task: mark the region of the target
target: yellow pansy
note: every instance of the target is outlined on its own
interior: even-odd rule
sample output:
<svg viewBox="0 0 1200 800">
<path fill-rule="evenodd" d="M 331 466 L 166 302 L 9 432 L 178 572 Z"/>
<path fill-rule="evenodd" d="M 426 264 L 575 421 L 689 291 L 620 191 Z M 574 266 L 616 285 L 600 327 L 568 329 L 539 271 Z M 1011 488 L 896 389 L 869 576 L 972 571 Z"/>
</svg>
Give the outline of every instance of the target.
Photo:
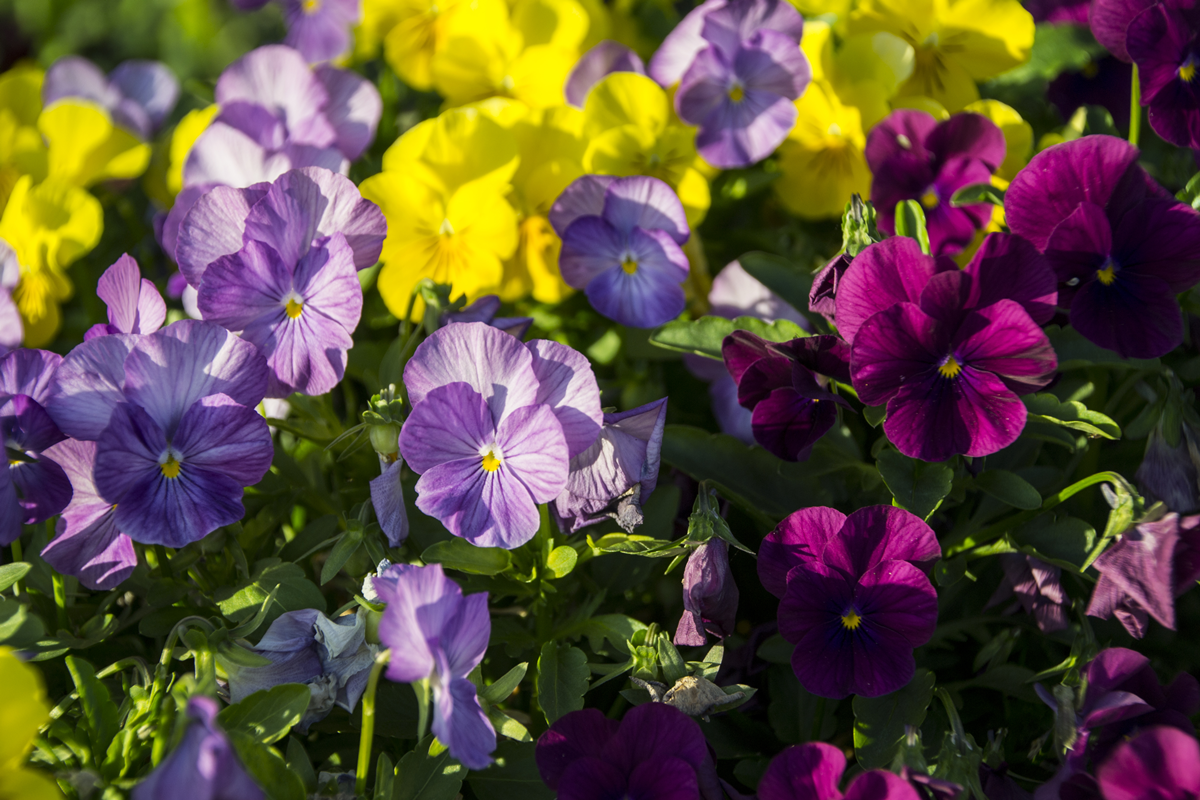
<svg viewBox="0 0 1200 800">
<path fill-rule="evenodd" d="M 380 2 L 368 2 L 364 8 L 364 28 L 369 17 L 373 35 L 382 36 L 386 60 L 395 72 L 409 85 L 421 91 L 433 88 L 432 62 L 435 56 L 446 44 L 448 27 L 460 17 L 469 17 L 468 25 L 480 30 L 493 30 L 507 22 L 507 8 L 503 0 L 387 0 L 387 4 Z"/>
<path fill-rule="evenodd" d="M 37 119 L 41 111 L 41 89 L 44 77 L 43 71 L 33 66 L 20 65 L 0 75 L 0 209 L 2 209 L 18 178 L 25 174 L 32 175 L 36 181 L 45 177 L 47 168 L 47 156 L 45 144 L 37 127 Z"/>
<path fill-rule="evenodd" d="M 682 202 L 690 225 L 697 226 L 707 213 L 711 200 L 707 179 L 697 168 L 699 161 L 695 148 L 695 130 L 678 123 L 673 117 L 667 92 L 651 79 L 634 73 L 622 72 L 609 75 L 595 85 L 588 95 L 583 112 L 583 135 L 588 144 L 582 162 L 586 173 L 623 176 L 645 175 L 661 179 L 674 189 Z"/>
<path fill-rule="evenodd" d="M 50 710 L 41 676 L 37 669 L 23 662 L 8 647 L 0 647 L 0 685 L 4 685 L 7 697 L 0 705 L 0 798 L 16 800 L 48 800 L 62 797 L 60 790 L 49 776 L 26 767 L 25 763 L 40 726 L 48 720 Z"/>
<path fill-rule="evenodd" d="M 209 127 L 219 112 L 219 106 L 215 104 L 191 111 L 182 118 L 172 133 L 169 150 L 169 165 L 167 170 L 166 185 L 169 192 L 173 195 L 178 194 L 183 187 L 183 171 L 187 157 L 199 136 Z"/>
<path fill-rule="evenodd" d="M 26 327 L 25 345 L 34 347 L 50 342 L 60 323 L 59 304 L 71 295 L 71 284 L 62 271 L 97 245 L 103 228 L 103 211 L 98 201 L 78 186 L 52 177 L 34 185 L 32 176 L 23 176 L 17 182 L 0 219 L 0 235 L 15 251 L 20 268 L 20 280 L 13 295 Z"/>
<path fill-rule="evenodd" d="M 994 176 L 1008 183 L 1025 166 L 1033 152 L 1033 130 L 1030 124 L 1024 120 L 1016 110 L 999 101 L 990 99 L 977 101 L 965 107 L 964 111 L 980 114 L 986 117 L 999 127 L 1004 137 L 1006 145 L 1006 154 L 1005 159 L 996 171 Z"/>
<path fill-rule="evenodd" d="M 151 147 L 126 130 L 113 124 L 110 115 L 101 107 L 83 100 L 72 99 L 56 102 L 41 112 L 37 122 L 38 129 L 48 144 L 48 175 L 53 178 L 86 187 L 103 180 L 135 178 L 143 173 L 149 164 Z"/>
<path fill-rule="evenodd" d="M 590 22 L 588 10 L 577 0 L 516 0 L 511 9 L 511 22 L 513 27 L 520 32 L 525 46 L 548 45 L 574 52 L 581 50 L 589 33 Z"/>
<path fill-rule="evenodd" d="M 437 117 L 418 124 L 401 136 L 384 154 L 382 168 L 384 172 L 401 172 L 414 175 L 446 196 L 467 183 L 476 182 L 486 183 L 496 188 L 500 195 L 504 193 L 518 168 L 519 160 L 516 140 L 509 125 L 497 121 L 497 111 L 485 111 L 484 106 L 472 106 L 447 110 Z"/>
<path fill-rule="evenodd" d="M 915 49 L 913 75 L 900 87 L 899 94 L 927 96 L 939 102 L 953 113 L 979 98 L 975 82 L 995 76 L 1027 60 L 1033 43 L 1035 27 L 1032 15 L 1015 0 L 863 0 L 851 14 L 848 34 L 885 31 L 902 38 Z"/>
<path fill-rule="evenodd" d="M 944 121 L 950 117 L 949 111 L 939 102 L 928 97 L 916 95 L 905 96 L 893 98 L 891 102 L 893 109 L 909 109 L 922 111 L 933 117 L 939 122 Z"/>
<path fill-rule="evenodd" d="M 377 284 L 382 297 L 389 310 L 398 317 L 405 315 L 415 283 L 424 278 L 453 286 L 452 297 L 466 296 L 468 302 L 499 289 L 503 274 L 503 261 L 513 255 L 518 243 L 517 214 L 496 186 L 486 181 L 468 183 L 447 194 L 407 172 L 386 171 L 365 180 L 360 187 L 363 196 L 379 205 L 389 224 L 381 256 L 383 264 Z M 413 306 L 414 318 L 424 310 L 419 302 Z"/>
<path fill-rule="evenodd" d="M 843 38 L 835 48 L 832 26 L 825 22 L 817 20 L 806 23 L 801 44 L 813 68 L 813 81 L 827 81 L 843 104 L 859 108 L 864 129 L 868 129 L 891 112 L 888 102 L 913 72 L 914 49 L 900 38 L 884 31 L 860 34 Z"/>
<path fill-rule="evenodd" d="M 820 219 L 839 216 L 854 192 L 868 198 L 871 184 L 871 174 L 864 155 L 865 137 L 860 113 L 856 108 L 842 104 L 833 90 L 824 82 L 814 82 L 796 103 L 798 114 L 797 124 L 779 149 L 778 165 L 783 175 L 772 184 L 775 194 L 790 212 L 806 219 Z"/>
</svg>

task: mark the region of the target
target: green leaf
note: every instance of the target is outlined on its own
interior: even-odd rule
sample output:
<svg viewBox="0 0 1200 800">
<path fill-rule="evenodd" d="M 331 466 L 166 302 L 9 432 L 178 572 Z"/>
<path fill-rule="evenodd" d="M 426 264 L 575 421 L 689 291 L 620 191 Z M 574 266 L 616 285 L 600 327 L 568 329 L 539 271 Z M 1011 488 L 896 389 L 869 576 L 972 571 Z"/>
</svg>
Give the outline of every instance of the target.
<svg viewBox="0 0 1200 800">
<path fill-rule="evenodd" d="M 1008 505 L 1024 510 L 1033 510 L 1043 505 L 1040 493 L 1024 479 L 1012 472 L 997 469 L 984 471 L 977 476 L 974 481 L 975 486 L 987 494 Z"/>
<path fill-rule="evenodd" d="M 271 689 L 255 692 L 241 701 L 222 710 L 218 715 L 218 720 L 224 729 L 245 732 L 264 744 L 270 744 L 280 740 L 301 720 L 308 706 L 311 696 L 311 690 L 304 684 L 289 683 L 279 685 Z"/>
<path fill-rule="evenodd" d="M 0 645 L 6 645 L 17 648 L 31 645 L 41 639 L 45 634 L 45 629 L 43 623 L 37 616 L 30 614 L 26 606 L 16 600 L 6 599 L 0 601 Z"/>
<path fill-rule="evenodd" d="M 392 800 L 454 800 L 459 794 L 467 769 L 446 751 L 431 756 L 430 748 L 434 740 L 432 736 L 428 736 L 411 751 L 402 758 L 396 766 L 393 787 Z"/>
<path fill-rule="evenodd" d="M 737 261 L 745 271 L 785 301 L 797 309 L 806 309 L 808 305 L 808 298 L 813 279 L 812 275 L 792 264 L 789 260 L 777 255 L 756 251 L 741 255 Z"/>
<path fill-rule="evenodd" d="M 920 203 L 915 200 L 906 200 L 895 207 L 895 223 L 896 235 L 909 237 L 917 240 L 923 253 L 930 254 L 930 244 L 924 211 Z"/>
<path fill-rule="evenodd" d="M 241 730 L 226 731 L 242 764 L 265 794 L 268 800 L 304 800 L 307 796 L 303 779 L 297 773 L 290 769 L 282 757 L 271 748 L 256 739 L 253 735 Z"/>
<path fill-rule="evenodd" d="M 302 741 L 295 737 L 289 737 L 286 753 L 286 761 L 287 767 L 301 778 L 307 791 L 315 792 L 317 788 L 317 775 Z"/>
<path fill-rule="evenodd" d="M 1040 393 L 1023 398 L 1028 412 L 1028 419 L 1060 426 L 1079 431 L 1093 438 L 1119 439 L 1121 435 L 1120 427 L 1109 417 L 1101 413 L 1088 409 L 1083 403 L 1073 400 L 1061 401 L 1051 393 Z"/>
<path fill-rule="evenodd" d="M 218 657 L 224 667 L 229 666 L 251 668 L 269 666 L 275 662 L 227 639 L 218 644 L 217 649 Z"/>
<path fill-rule="evenodd" d="M 967 560 L 964 555 L 947 560 L 941 558 L 934 566 L 933 574 L 939 586 L 950 586 L 957 582 L 967 575 Z"/>
<path fill-rule="evenodd" d="M 477 547 L 462 539 L 456 537 L 445 541 L 438 542 L 426 549 L 420 556 L 425 563 L 437 563 L 446 568 L 473 574 L 492 576 L 507 570 L 513 561 L 510 551 L 499 548 L 487 547 Z"/>
<path fill-rule="evenodd" d="M 953 469 L 944 463 L 925 462 L 907 457 L 895 450 L 885 449 L 878 454 L 877 463 L 880 474 L 886 486 L 892 493 L 898 506 L 915 514 L 923 519 L 928 519 L 941 504 L 950 491 L 953 480 Z"/>
<path fill-rule="evenodd" d="M 563 545 L 553 549 L 549 554 L 546 561 L 546 567 L 551 576 L 556 579 L 564 577 L 573 570 L 578 560 L 578 553 L 574 548 L 568 545 Z"/>
<path fill-rule="evenodd" d="M 494 753 L 495 764 L 483 771 L 471 773 L 467 780 L 479 800 L 554 800 L 556 794 L 546 787 L 541 778 L 535 759 L 535 744 L 523 743 L 505 739 L 500 741 Z"/>
<path fill-rule="evenodd" d="M 670 686 L 688 674 L 686 664 L 671 640 L 670 636 L 664 632 L 660 632 L 657 643 L 658 659 L 665 683 Z"/>
<path fill-rule="evenodd" d="M 548 723 L 552 724 L 566 713 L 583 708 L 584 695 L 588 688 L 590 671 L 587 664 L 587 658 L 583 651 L 569 645 L 559 645 L 552 641 L 543 646 L 539 656 L 537 681 L 538 699 Z"/>
<path fill-rule="evenodd" d="M 636 619 L 620 614 L 608 614 L 591 617 L 577 629 L 576 636 L 581 635 L 588 637 L 589 646 L 595 653 L 604 653 L 605 640 L 621 654 L 630 654 L 629 643 L 639 631 L 647 630 L 647 625 Z"/>
<path fill-rule="evenodd" d="M 24 562 L 16 562 L 0 566 L 0 592 L 5 591 L 15 583 L 23 578 L 32 568 L 32 564 Z"/>
<path fill-rule="evenodd" d="M 1069 516 L 1055 520 L 1049 515 L 1042 515 L 1011 534 L 1014 541 L 1023 551 L 1034 550 L 1030 554 L 1049 562 L 1078 572 L 1086 560 L 1095 543 L 1096 531 L 1089 523 L 1081 519 Z"/>
<path fill-rule="evenodd" d="M 680 352 L 697 354 L 718 360 L 722 359 L 721 346 L 724 338 L 736 330 L 746 330 L 768 341 L 775 342 L 785 342 L 793 339 L 807 337 L 807 333 L 793 322 L 784 320 L 768 323 L 753 317 L 739 317 L 733 320 L 714 316 L 705 316 L 695 321 L 677 320 L 657 328 L 650 336 L 651 343 L 663 348 Z"/>
<path fill-rule="evenodd" d="M 65 661 L 79 696 L 91 743 L 93 756 L 98 764 L 103 759 L 120 728 L 118 708 L 113 701 L 107 688 L 97 679 L 95 670 L 90 663 L 73 656 L 66 656 Z"/>
<path fill-rule="evenodd" d="M 989 204 L 1003 207 L 1005 198 L 1005 191 L 988 183 L 966 185 L 955 191 L 951 198 L 950 203 L 951 207 L 959 207 L 967 205 Z"/>
<path fill-rule="evenodd" d="M 863 417 L 871 427 L 877 428 L 886 420 L 887 412 L 887 408 L 885 404 L 880 406 L 866 406 L 863 410 Z"/>
<path fill-rule="evenodd" d="M 616 553 L 654 558 L 673 557 L 687 551 L 683 544 L 685 540 L 667 541 L 637 534 L 609 533 L 594 541 L 589 534 L 586 539 L 595 554 L 603 554 Z"/>
<path fill-rule="evenodd" d="M 1037 25 L 1033 47 L 1028 61 L 992 80 L 992 84 L 1005 85 L 1023 84 L 1038 79 L 1049 81 L 1065 71 L 1079 71 L 1104 54 L 1103 48 L 1097 44 L 1087 27 L 1043 23 Z"/>
<path fill-rule="evenodd" d="M 509 670 L 506 674 L 489 686 L 481 687 L 479 691 L 479 697 L 489 703 L 494 704 L 502 702 L 508 698 L 517 687 L 526 674 L 528 666 L 528 662 L 523 662 Z"/>
<path fill-rule="evenodd" d="M 929 670 L 919 669 L 907 686 L 892 693 L 875 698 L 855 697 L 852 704 L 855 719 L 853 736 L 857 760 L 862 767 L 868 769 L 886 768 L 890 765 L 905 736 L 905 725 L 920 726 L 924 721 L 933 696 L 935 677 Z"/>
<path fill-rule="evenodd" d="M 1176 199 L 1182 202 L 1189 204 L 1194 210 L 1200 210 L 1200 172 L 1197 172 L 1176 195 Z"/>
<path fill-rule="evenodd" d="M 1153 370 L 1159 369 L 1160 363 L 1158 359 L 1141 359 L 1123 358 L 1115 352 L 1101 347 L 1087 340 L 1074 327 L 1060 328 L 1049 326 L 1046 332 L 1057 357 L 1059 371 L 1065 371 L 1084 368 L 1097 364 L 1103 364 L 1112 368 L 1124 369 Z"/>
<path fill-rule="evenodd" d="M 275 594 L 275 601 L 263 621 L 268 624 L 287 611 L 313 608 L 323 611 L 327 608 L 325 599 L 318 587 L 307 578 L 302 568 L 292 563 L 281 564 L 277 563 L 264 568 L 249 582 L 237 588 L 219 590 L 216 597 L 218 606 L 224 615 L 235 622 L 241 622 L 255 617 L 273 590 L 279 589 Z"/>
<path fill-rule="evenodd" d="M 341 536 L 331 551 L 322 568 L 319 584 L 324 585 L 337 575 L 349 559 L 357 552 L 363 541 L 364 530 L 356 519 Z"/>
</svg>

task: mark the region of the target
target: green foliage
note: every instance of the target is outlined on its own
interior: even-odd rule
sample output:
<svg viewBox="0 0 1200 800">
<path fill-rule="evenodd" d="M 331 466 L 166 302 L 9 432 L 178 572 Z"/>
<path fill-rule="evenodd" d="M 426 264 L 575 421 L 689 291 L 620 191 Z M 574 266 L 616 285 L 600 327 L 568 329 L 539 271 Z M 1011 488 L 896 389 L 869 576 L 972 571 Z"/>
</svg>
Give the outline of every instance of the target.
<svg viewBox="0 0 1200 800">
<path fill-rule="evenodd" d="M 794 323 L 787 320 L 778 320 L 770 324 L 753 317 L 741 317 L 731 320 L 721 317 L 705 316 L 693 321 L 678 320 L 666 324 L 655 330 L 650 337 L 650 343 L 669 350 L 699 355 L 718 360 L 722 359 L 721 346 L 725 337 L 736 330 L 746 330 L 768 341 L 783 342 L 807 336 L 806 332 Z"/>
<path fill-rule="evenodd" d="M 552 723 L 568 712 L 583 708 L 583 699 L 589 685 L 589 673 L 586 654 L 572 646 L 547 642 L 541 649 L 537 664 L 538 669 L 537 678 L 538 701 L 548 723 Z"/>
<path fill-rule="evenodd" d="M 853 701 L 855 757 L 865 769 L 887 768 L 897 755 L 908 725 L 919 729 L 924 721 L 933 697 L 935 678 L 929 670 L 919 669 L 907 686 L 892 693 L 875 698 L 855 697 Z"/>
<path fill-rule="evenodd" d="M 950 492 L 954 475 L 953 469 L 946 464 L 925 462 L 910 458 L 894 450 L 886 449 L 879 453 L 877 461 L 879 472 L 885 484 L 893 494 L 894 504 L 927 520 Z"/>
<path fill-rule="evenodd" d="M 241 701 L 222 710 L 217 719 L 226 731 L 239 731 L 251 736 L 257 741 L 268 745 L 280 740 L 302 719 L 311 698 L 311 692 L 305 684 L 281 684 L 270 689 L 253 693 Z"/>
<path fill-rule="evenodd" d="M 435 740 L 431 735 L 423 740 L 411 751 L 404 755 L 396 765 L 391 800 L 454 800 L 458 795 L 468 771 L 445 751 L 434 755 L 430 749 Z"/>
</svg>

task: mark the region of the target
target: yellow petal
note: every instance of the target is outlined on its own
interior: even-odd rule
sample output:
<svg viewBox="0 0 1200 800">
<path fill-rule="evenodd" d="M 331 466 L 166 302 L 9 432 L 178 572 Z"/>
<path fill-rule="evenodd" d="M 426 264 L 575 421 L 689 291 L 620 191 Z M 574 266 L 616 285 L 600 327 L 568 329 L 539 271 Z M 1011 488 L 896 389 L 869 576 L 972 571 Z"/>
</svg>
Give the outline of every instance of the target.
<svg viewBox="0 0 1200 800">
<path fill-rule="evenodd" d="M 588 139 L 619 126 L 633 124 L 655 135 L 666 126 L 671 114 L 667 93 L 650 78 L 630 72 L 618 72 L 607 76 L 593 87 L 586 99 L 584 109 L 583 134 Z"/>
<path fill-rule="evenodd" d="M 512 7 L 511 14 L 513 26 L 521 32 L 526 47 L 547 44 L 569 50 L 579 50 L 589 30 L 589 13 L 577 0 L 517 0 Z"/>
<path fill-rule="evenodd" d="M 913 76 L 902 84 L 897 93 L 900 97 L 913 96 L 929 98 L 936 101 L 952 114 L 980 98 L 975 81 L 962 65 L 960 60 L 946 56 L 935 47 L 916 47 Z"/>
<path fill-rule="evenodd" d="M 539 302 L 553 304 L 561 302 L 575 291 L 562 279 L 557 262 L 561 251 L 561 241 L 545 217 L 535 216 L 525 220 L 521 227 L 521 254 L 532 283 L 532 296 Z"/>
<path fill-rule="evenodd" d="M 806 219 L 820 219 L 839 216 L 853 193 L 869 197 L 871 176 L 864 154 L 865 139 L 858 110 L 842 104 L 827 85 L 813 84 L 796 103 L 799 112 L 797 125 L 780 148 L 778 164 L 782 174 L 772 185 L 775 194 L 790 212 Z"/>
<path fill-rule="evenodd" d="M 564 88 L 566 80 L 577 59 L 577 52 L 552 45 L 536 45 L 525 49 L 512 65 L 506 77 L 511 80 L 511 85 L 506 87 L 504 93 L 536 109 L 542 109 L 565 104 Z"/>
<path fill-rule="evenodd" d="M 38 117 L 38 128 L 48 143 L 50 176 L 82 186 L 88 186 L 101 180 L 133 178 L 144 172 L 149 163 L 151 148 L 129 132 L 113 124 L 106 111 L 97 105 L 75 100 L 55 102 Z"/>
<path fill-rule="evenodd" d="M 180 121 L 173 131 L 170 142 L 169 157 L 170 164 L 167 175 L 167 188 L 173 194 L 178 194 L 183 185 L 183 170 L 188 155 L 199 136 L 208 128 L 219 112 L 219 106 L 215 104 L 188 112 Z"/>
<path fill-rule="evenodd" d="M 913 109 L 923 111 L 938 120 L 943 121 L 949 118 L 950 113 L 940 102 L 928 97 L 918 95 L 895 97 L 890 104 L 896 109 Z"/>
<path fill-rule="evenodd" d="M 41 675 L 36 668 L 24 663 L 8 647 L 0 647 L 0 685 L 4 686 L 6 698 L 0 705 L 0 780 L 7 780 L 7 772 L 23 760 L 30 750 L 39 727 L 47 719 L 50 709 L 46 699 Z M 11 795 L 15 798 L 24 795 Z"/>
<path fill-rule="evenodd" d="M 10 112 L 21 126 L 35 126 L 42 109 L 42 88 L 45 74 L 38 66 L 28 63 L 21 63 L 0 75 L 0 108 Z"/>
<path fill-rule="evenodd" d="M 1006 144 L 1006 154 L 1005 159 L 996 172 L 997 176 L 1009 182 L 1023 168 L 1032 154 L 1033 142 L 1033 131 L 1031 125 L 1022 119 L 1016 110 L 999 101 L 990 99 L 977 101 L 965 107 L 964 111 L 981 114 L 989 119 L 999 127 L 1004 136 Z"/>
<path fill-rule="evenodd" d="M 442 191 L 447 195 L 466 183 L 481 180 L 500 188 L 506 186 L 516 171 L 519 163 L 515 136 L 476 106 L 445 111 L 434 119 L 424 121 L 403 135 L 385 153 L 382 164 L 384 172 L 412 171 L 416 165 L 421 164 L 434 175 Z"/>
<path fill-rule="evenodd" d="M 0 236 L 14 248 L 23 271 L 50 270 L 60 271 L 96 246 L 103 230 L 103 211 L 98 201 L 84 190 L 63 181 L 50 178 L 34 186 L 29 176 L 24 176 L 15 185 L 0 221 Z"/>
<path fill-rule="evenodd" d="M 1035 34 L 1035 24 L 1031 14 L 1016 0 L 939 0 L 939 45 L 976 80 L 983 80 L 999 74 L 1028 60 Z"/>
<path fill-rule="evenodd" d="M 60 800 L 64 796 L 53 779 L 49 776 L 29 768 L 13 768 L 0 775 L 0 798 L 10 798 L 24 800 Z"/>
</svg>

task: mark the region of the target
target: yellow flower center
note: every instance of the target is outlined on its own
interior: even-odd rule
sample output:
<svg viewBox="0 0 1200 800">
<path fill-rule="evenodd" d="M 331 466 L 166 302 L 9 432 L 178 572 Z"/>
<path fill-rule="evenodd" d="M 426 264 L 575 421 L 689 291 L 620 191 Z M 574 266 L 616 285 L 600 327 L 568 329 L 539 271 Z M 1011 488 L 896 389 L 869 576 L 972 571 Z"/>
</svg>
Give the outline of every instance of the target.
<svg viewBox="0 0 1200 800">
<path fill-rule="evenodd" d="M 1189 57 L 1189 60 L 1178 68 L 1177 72 L 1180 79 L 1186 83 L 1190 83 L 1195 78 L 1196 72 L 1196 66 Z"/>
<path fill-rule="evenodd" d="M 321 6 L 321 0 L 303 0 L 303 9 L 306 14 L 312 14 L 318 12 Z"/>
<path fill-rule="evenodd" d="M 638 268 L 638 262 L 628 256 L 626 259 L 622 261 L 621 266 L 624 272 L 631 275 L 636 273 Z"/>
<path fill-rule="evenodd" d="M 930 210 L 936 208 L 939 204 L 939 199 L 936 193 L 932 189 L 928 189 L 920 198 L 920 202 L 925 209 Z"/>
<path fill-rule="evenodd" d="M 1096 273 L 1098 279 L 1104 286 L 1112 285 L 1115 280 L 1115 266 L 1111 259 L 1105 263 L 1105 266 Z"/>
<path fill-rule="evenodd" d="M 303 303 L 291 298 L 289 298 L 286 305 L 286 313 L 289 318 L 295 319 L 301 316 L 303 309 Z"/>
<path fill-rule="evenodd" d="M 485 471 L 490 472 L 495 472 L 501 465 L 501 459 L 496 456 L 493 451 L 489 450 L 482 458 L 482 466 Z"/>
<path fill-rule="evenodd" d="M 175 459 L 173 455 L 168 455 L 167 460 L 159 466 L 164 477 L 171 479 L 177 478 L 181 469 L 181 463 Z"/>
<path fill-rule="evenodd" d="M 728 96 L 731 101 L 735 103 L 739 103 L 744 99 L 745 93 L 744 88 L 739 85 L 735 85 L 728 91 Z"/>
<path fill-rule="evenodd" d="M 938 371 L 941 376 L 948 378 L 955 378 L 961 373 L 962 367 L 952 355 L 948 357 L 947 361 L 938 367 Z"/>
<path fill-rule="evenodd" d="M 840 618 L 844 627 L 849 630 L 856 630 L 861 624 L 861 618 L 854 609 L 851 609 Z"/>
</svg>

